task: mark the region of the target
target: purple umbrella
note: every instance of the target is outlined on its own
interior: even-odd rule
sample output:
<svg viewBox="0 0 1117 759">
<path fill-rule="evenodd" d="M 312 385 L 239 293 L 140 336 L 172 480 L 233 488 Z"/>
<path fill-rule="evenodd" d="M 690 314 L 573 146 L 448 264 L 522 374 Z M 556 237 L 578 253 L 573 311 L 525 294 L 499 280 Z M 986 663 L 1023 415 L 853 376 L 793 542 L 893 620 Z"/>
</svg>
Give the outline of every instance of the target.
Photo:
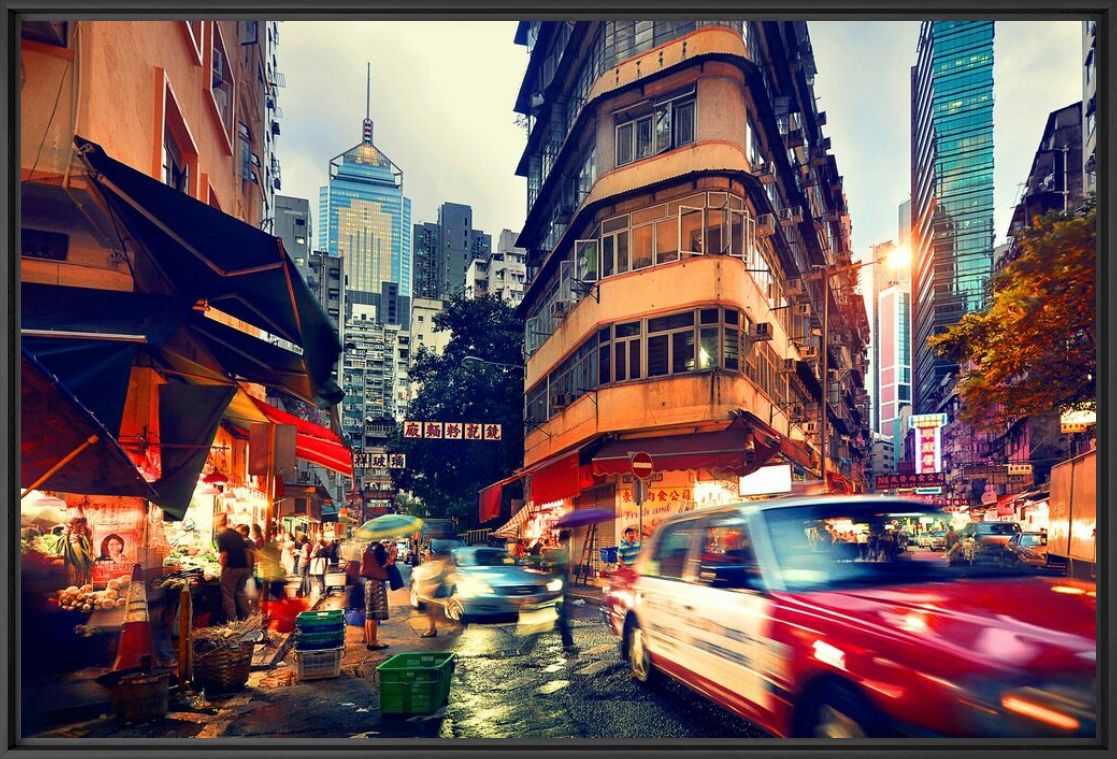
<svg viewBox="0 0 1117 759">
<path fill-rule="evenodd" d="M 561 528 L 570 527 L 574 527 L 608 521 L 615 518 L 615 514 L 614 509 L 603 507 L 592 508 L 577 510 L 565 514 L 556 521 L 555 526 Z"/>
</svg>

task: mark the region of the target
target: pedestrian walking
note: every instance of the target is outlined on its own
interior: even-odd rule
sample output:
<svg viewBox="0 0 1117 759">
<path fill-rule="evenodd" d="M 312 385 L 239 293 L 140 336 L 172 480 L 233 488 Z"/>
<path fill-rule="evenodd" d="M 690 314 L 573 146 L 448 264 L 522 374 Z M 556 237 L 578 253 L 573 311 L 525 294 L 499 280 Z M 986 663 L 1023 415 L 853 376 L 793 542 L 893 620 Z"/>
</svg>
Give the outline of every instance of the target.
<svg viewBox="0 0 1117 759">
<path fill-rule="evenodd" d="M 366 650 L 384 650 L 388 645 L 378 643 L 377 638 L 379 623 L 389 620 L 389 613 L 386 583 L 388 576 L 388 552 L 380 542 L 371 542 L 367 547 L 362 557 L 360 573 L 364 580 L 365 600 L 365 627 Z"/>
<path fill-rule="evenodd" d="M 250 608 L 254 612 L 258 607 L 261 584 L 256 576 L 257 552 L 256 545 L 250 537 L 250 527 L 246 524 L 237 524 L 234 529 L 244 539 L 247 558 L 248 577 L 245 586 Z"/>
<path fill-rule="evenodd" d="M 945 558 L 949 566 L 956 564 L 961 558 L 962 549 L 961 538 L 953 526 L 950 526 L 945 539 L 945 545 L 946 549 Z"/>
<path fill-rule="evenodd" d="M 858 557 L 861 561 L 865 561 L 868 557 L 869 540 L 869 536 L 867 532 L 863 531 L 858 533 L 857 532 L 856 540 L 858 551 Z"/>
<path fill-rule="evenodd" d="M 221 568 L 220 584 L 222 596 L 223 611 L 227 622 L 246 619 L 249 614 L 248 600 L 245 591 L 245 586 L 250 575 L 249 560 L 248 553 L 244 537 L 229 525 L 227 515 L 221 515 L 218 524 L 221 530 L 216 540 Z"/>
<path fill-rule="evenodd" d="M 557 615 L 556 626 L 560 634 L 564 650 L 572 653 L 576 651 L 573 636 L 570 616 L 571 612 L 572 600 L 568 592 L 570 567 L 572 563 L 571 550 L 572 541 L 571 534 L 568 530 L 564 530 L 560 533 L 559 540 L 564 543 L 563 548 L 555 552 L 552 565 L 554 573 L 563 581 L 563 592 L 562 597 L 556 609 Z"/>
<path fill-rule="evenodd" d="M 310 562 L 313 550 L 310 541 L 304 532 L 300 538 L 299 544 L 296 550 L 298 559 L 297 572 L 300 578 L 298 596 L 304 597 L 310 593 Z"/>
<path fill-rule="evenodd" d="M 310 562 L 310 569 L 309 574 L 317 580 L 320 596 L 324 596 L 326 592 L 325 576 L 329 559 L 329 548 L 324 539 L 319 537 L 313 550 Z"/>
<path fill-rule="evenodd" d="M 420 638 L 428 638 L 437 636 L 437 627 L 436 623 L 439 616 L 444 616 L 444 605 L 437 599 L 444 599 L 447 593 L 446 578 L 450 563 L 444 558 L 436 558 L 424 564 L 424 568 L 416 579 L 420 597 L 434 600 L 423 605 L 428 625 L 426 630 L 420 634 Z"/>
<path fill-rule="evenodd" d="M 619 566 L 624 567 L 630 567 L 634 565 L 639 555 L 641 548 L 641 544 L 637 537 L 637 533 L 636 529 L 632 527 L 628 527 L 624 532 L 624 536 L 618 545 L 617 554 L 617 558 Z"/>
</svg>

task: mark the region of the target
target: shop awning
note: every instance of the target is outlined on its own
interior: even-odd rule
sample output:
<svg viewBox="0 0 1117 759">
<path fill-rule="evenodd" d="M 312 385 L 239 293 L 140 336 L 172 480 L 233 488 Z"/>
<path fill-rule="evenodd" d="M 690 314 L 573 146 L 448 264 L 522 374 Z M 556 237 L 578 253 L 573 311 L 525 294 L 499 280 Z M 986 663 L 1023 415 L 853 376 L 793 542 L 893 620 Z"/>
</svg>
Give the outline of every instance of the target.
<svg viewBox="0 0 1117 759">
<path fill-rule="evenodd" d="M 631 474 L 630 452 L 643 452 L 651 454 L 655 471 L 707 468 L 725 470 L 740 476 L 747 475 L 765 464 L 780 449 L 782 436 L 746 412 L 736 417 L 725 429 L 714 432 L 619 440 L 603 446 L 593 458 L 593 473 L 597 475 L 618 474 Z"/>
<path fill-rule="evenodd" d="M 530 515 L 531 510 L 531 506 L 525 506 L 518 511 L 508 522 L 490 534 L 499 537 L 517 537 L 522 527 L 527 521 Z"/>
<path fill-rule="evenodd" d="M 249 396 L 256 407 L 271 422 L 275 424 L 291 425 L 296 427 L 296 457 L 317 464 L 346 476 L 353 477 L 352 453 L 345 445 L 337 434 L 326 428 L 295 416 L 255 398 Z"/>
<path fill-rule="evenodd" d="M 161 293 L 169 287 L 185 298 L 202 301 L 252 325 L 300 346 L 321 407 L 339 403 L 343 394 L 329 376 L 342 350 L 337 333 L 323 307 L 316 301 L 279 239 L 166 185 L 108 156 L 100 146 L 80 137 L 74 137 L 78 152 L 115 216 L 119 218 L 145 254 L 135 265 L 138 289 Z"/>
<path fill-rule="evenodd" d="M 171 382 L 159 386 L 159 436 L 162 476 L 155 484 L 157 495 L 153 500 L 171 517 L 179 520 L 184 517 L 204 466 L 223 415 L 236 391 L 235 387 L 220 385 L 197 385 L 178 382 Z"/>
<path fill-rule="evenodd" d="M 815 452 L 804 442 L 791 439 L 787 437 L 781 436 L 779 452 L 785 456 L 789 461 L 807 469 L 812 469 L 817 466 Z"/>
<path fill-rule="evenodd" d="M 835 494 L 841 494 L 845 495 L 853 493 L 853 487 L 849 480 L 840 473 L 836 472 L 827 472 L 828 492 Z"/>
<path fill-rule="evenodd" d="M 90 374 L 89 366 L 100 366 L 110 352 L 134 354 L 141 349 L 171 367 L 182 355 L 208 362 L 228 376 L 264 385 L 316 405 L 319 393 L 306 357 L 196 312 L 190 299 L 162 295 L 25 283 L 22 287 L 21 327 L 25 340 L 31 340 L 40 359 L 45 359 L 41 352 L 50 349 L 57 362 L 72 354 L 70 364 Z M 65 381 L 68 374 L 63 367 L 48 363 Z M 213 358 L 199 358 L 199 346 Z M 100 357 L 99 362 L 90 360 L 84 353 Z M 111 418 L 103 420 L 112 430 Z M 82 394 L 72 387 L 80 399 Z"/>
<path fill-rule="evenodd" d="M 522 474 L 529 477 L 530 500 L 536 505 L 553 502 L 575 497 L 581 492 L 582 488 L 592 485 L 592 474 L 589 467 L 580 465 L 580 451 L 574 451 L 548 460 L 525 470 Z"/>
<path fill-rule="evenodd" d="M 505 488 L 521 482 L 521 475 L 513 475 L 483 488 L 479 493 L 479 523 L 482 524 L 500 517 L 505 492 Z"/>
<path fill-rule="evenodd" d="M 21 352 L 21 394 L 20 398 L 21 434 L 21 486 L 91 495 L 136 496 L 154 500 L 156 494 L 105 426 L 60 383 L 59 379 L 24 347 Z M 40 479 L 78 449 L 78 453 L 45 480 Z"/>
</svg>

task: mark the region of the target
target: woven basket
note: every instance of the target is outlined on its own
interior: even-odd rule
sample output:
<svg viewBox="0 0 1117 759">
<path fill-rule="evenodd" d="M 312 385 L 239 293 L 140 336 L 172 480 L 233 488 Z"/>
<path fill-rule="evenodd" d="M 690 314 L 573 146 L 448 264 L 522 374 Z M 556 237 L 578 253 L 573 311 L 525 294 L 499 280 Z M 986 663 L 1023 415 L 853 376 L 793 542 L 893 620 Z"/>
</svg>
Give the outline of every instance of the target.
<svg viewBox="0 0 1117 759">
<path fill-rule="evenodd" d="M 199 646 L 195 643 L 193 674 L 194 682 L 209 693 L 221 693 L 239 690 L 245 686 L 249 677 L 254 647 L 251 641 L 244 640 L 231 642 L 209 650 L 198 650 Z"/>
</svg>

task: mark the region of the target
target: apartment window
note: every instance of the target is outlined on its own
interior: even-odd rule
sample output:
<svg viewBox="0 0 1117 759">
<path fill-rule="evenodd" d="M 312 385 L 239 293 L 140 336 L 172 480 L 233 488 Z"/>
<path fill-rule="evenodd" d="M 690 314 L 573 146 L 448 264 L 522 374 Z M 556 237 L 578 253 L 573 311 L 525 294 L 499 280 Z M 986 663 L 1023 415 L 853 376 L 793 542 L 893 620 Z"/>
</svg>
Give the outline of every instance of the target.
<svg viewBox="0 0 1117 759">
<path fill-rule="evenodd" d="M 746 137 L 748 149 L 748 156 L 750 164 L 757 165 L 764 163 L 764 153 L 756 127 L 751 117 L 749 117 L 746 123 Z"/>
<path fill-rule="evenodd" d="M 231 130 L 234 101 L 234 79 L 232 69 L 232 63 L 227 53 L 220 29 L 219 22 L 212 22 L 213 34 L 211 74 L 211 90 L 221 120 L 227 130 Z"/>
<path fill-rule="evenodd" d="M 616 129 L 616 165 L 621 166 L 650 156 L 653 152 L 658 153 L 693 143 L 695 139 L 695 101 L 693 91 L 658 101 L 650 114 L 641 115 L 618 125 Z"/>
<path fill-rule="evenodd" d="M 602 227 L 601 245 L 602 257 L 602 276 L 609 276 L 629 271 L 629 243 L 628 216 L 626 215 L 603 222 Z"/>
<path fill-rule="evenodd" d="M 161 178 L 163 183 L 181 192 L 188 194 L 193 194 L 193 175 L 196 169 L 197 152 L 191 140 L 177 103 L 168 86 L 164 90 L 164 115 L 161 154 Z"/>
<path fill-rule="evenodd" d="M 639 379 L 641 375 L 641 325 L 639 321 L 614 325 L 614 341 L 613 345 L 614 363 L 613 382 Z"/>
</svg>

